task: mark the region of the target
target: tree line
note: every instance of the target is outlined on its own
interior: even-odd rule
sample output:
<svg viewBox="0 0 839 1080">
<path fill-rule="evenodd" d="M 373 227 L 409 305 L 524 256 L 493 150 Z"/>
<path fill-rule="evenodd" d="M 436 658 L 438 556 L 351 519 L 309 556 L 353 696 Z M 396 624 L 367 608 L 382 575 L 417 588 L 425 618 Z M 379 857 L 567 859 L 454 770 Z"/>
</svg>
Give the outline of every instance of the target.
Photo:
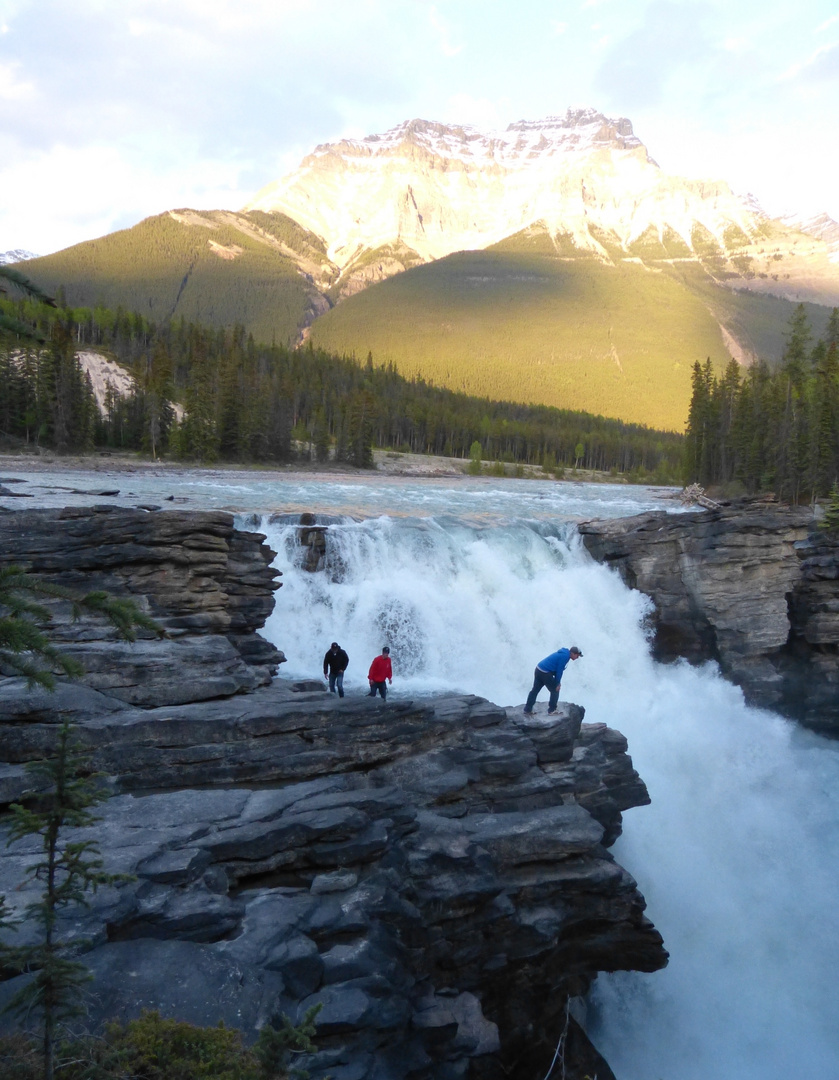
<svg viewBox="0 0 839 1080">
<path fill-rule="evenodd" d="M 828 495 L 839 478 L 839 308 L 832 311 L 824 337 L 814 341 L 804 306 L 800 304 L 791 318 L 787 343 L 780 363 L 774 370 L 761 360 L 743 370 L 732 359 L 721 378 L 714 375 L 710 362 L 694 364 L 692 396 L 685 440 L 685 480 L 708 486 L 739 482 L 749 492 L 773 491 L 781 501 L 799 503 Z"/>
<path fill-rule="evenodd" d="M 493 401 L 435 387 L 421 378 L 402 378 L 391 364 L 377 365 L 369 355 L 365 363 L 307 346 L 296 350 L 259 344 L 239 326 L 215 330 L 183 319 L 156 324 L 135 313 L 102 308 L 67 308 L 60 293 L 55 310 L 33 299 L 0 299 L 0 311 L 43 337 L 40 345 L 6 332 L 0 346 L 0 431 L 8 436 L 67 452 L 103 447 L 142 451 L 189 460 L 282 463 L 304 456 L 371 466 L 373 446 L 399 451 L 467 458 L 476 440 L 485 459 L 542 466 L 549 469 L 574 466 L 666 480 L 679 476 L 683 438 L 679 434 L 568 410 Z M 125 398 L 109 390 L 103 415 L 96 407 L 90 382 L 76 356 L 81 348 L 101 349 L 134 374 L 134 390 Z"/>
</svg>

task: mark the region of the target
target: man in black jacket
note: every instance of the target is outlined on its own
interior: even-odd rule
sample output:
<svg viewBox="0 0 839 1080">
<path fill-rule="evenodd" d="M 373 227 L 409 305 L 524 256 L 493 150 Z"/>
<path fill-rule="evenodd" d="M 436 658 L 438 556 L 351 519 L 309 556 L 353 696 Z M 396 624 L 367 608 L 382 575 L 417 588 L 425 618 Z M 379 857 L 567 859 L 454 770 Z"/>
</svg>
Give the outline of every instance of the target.
<svg viewBox="0 0 839 1080">
<path fill-rule="evenodd" d="M 329 689 L 333 694 L 337 690 L 339 697 L 343 698 L 344 694 L 343 687 L 343 676 L 349 662 L 348 655 L 336 642 L 332 642 L 331 646 L 325 655 L 323 663 L 323 674 L 329 678 Z"/>
</svg>

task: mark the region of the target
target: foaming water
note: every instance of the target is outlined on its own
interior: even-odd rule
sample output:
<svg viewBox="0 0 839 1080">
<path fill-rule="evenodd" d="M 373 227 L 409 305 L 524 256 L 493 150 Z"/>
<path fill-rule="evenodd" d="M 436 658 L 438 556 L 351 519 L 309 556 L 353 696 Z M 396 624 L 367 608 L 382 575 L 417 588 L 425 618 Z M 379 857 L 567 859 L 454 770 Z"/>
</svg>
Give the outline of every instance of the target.
<svg viewBox="0 0 839 1080">
<path fill-rule="evenodd" d="M 649 787 L 653 805 L 630 811 L 614 855 L 635 875 L 672 958 L 668 969 L 652 975 L 601 976 L 593 998 L 592 1033 L 620 1080 L 778 1080 L 839 1075 L 839 1034 L 835 1020 L 839 931 L 834 885 L 839 878 L 839 832 L 835 804 L 839 773 L 837 745 L 803 731 L 771 713 L 746 707 L 739 691 L 720 678 L 715 667 L 661 666 L 651 660 L 644 625 L 650 602 L 585 554 L 572 527 L 513 521 L 488 529 L 453 520 L 382 518 L 330 527 L 328 566 L 314 575 L 300 570 L 295 528 L 267 526 L 284 583 L 266 632 L 288 655 L 284 676 L 319 676 L 323 654 L 334 639 L 351 655 L 345 686 L 349 695 L 365 693 L 368 663 L 384 643 L 392 648 L 395 696 L 404 698 L 445 690 L 477 693 L 505 706 L 523 702 L 536 661 L 560 645 L 579 644 L 585 655 L 566 670 L 561 697 L 585 705 L 588 721 L 608 723 L 627 734 L 634 763 Z"/>
</svg>

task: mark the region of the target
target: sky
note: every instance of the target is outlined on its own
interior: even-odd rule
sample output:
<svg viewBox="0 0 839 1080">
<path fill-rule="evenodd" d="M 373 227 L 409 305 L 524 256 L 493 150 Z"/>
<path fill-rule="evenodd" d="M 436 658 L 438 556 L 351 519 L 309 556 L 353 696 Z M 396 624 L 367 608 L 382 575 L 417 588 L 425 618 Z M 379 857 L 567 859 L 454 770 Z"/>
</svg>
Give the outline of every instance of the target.
<svg viewBox="0 0 839 1080">
<path fill-rule="evenodd" d="M 514 121 L 564 113 L 568 107 L 591 106 L 612 117 L 627 116 L 652 157 L 669 173 L 727 180 L 737 193 L 752 192 L 768 211 L 826 212 L 839 220 L 839 6 L 832 0 L 621 0 L 401 0 L 0 0 L 0 252 L 20 248 L 43 255 L 175 207 L 239 209 L 261 187 L 291 171 L 316 144 L 381 132 L 413 117 L 499 129 Z"/>
</svg>

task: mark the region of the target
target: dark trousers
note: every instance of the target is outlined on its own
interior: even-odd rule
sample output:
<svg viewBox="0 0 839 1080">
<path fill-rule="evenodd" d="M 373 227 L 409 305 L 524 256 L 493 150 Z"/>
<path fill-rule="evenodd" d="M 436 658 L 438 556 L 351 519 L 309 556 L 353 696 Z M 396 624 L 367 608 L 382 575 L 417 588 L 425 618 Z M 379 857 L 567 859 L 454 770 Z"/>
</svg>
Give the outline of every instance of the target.
<svg viewBox="0 0 839 1080">
<path fill-rule="evenodd" d="M 368 696 L 375 697 L 378 691 L 384 701 L 386 700 L 387 692 L 387 686 L 386 681 L 374 681 L 370 683 L 370 691 Z"/>
<path fill-rule="evenodd" d="M 549 711 L 552 712 L 556 709 L 560 685 L 555 674 L 544 672 L 537 667 L 534 671 L 534 682 L 524 708 L 525 713 L 531 713 L 538 694 L 543 687 L 547 687 L 549 691 Z"/>
<path fill-rule="evenodd" d="M 344 697 L 343 682 L 344 672 L 330 672 L 328 677 L 329 679 L 329 690 L 334 693 L 337 685 L 337 690 L 339 697 Z"/>
</svg>

